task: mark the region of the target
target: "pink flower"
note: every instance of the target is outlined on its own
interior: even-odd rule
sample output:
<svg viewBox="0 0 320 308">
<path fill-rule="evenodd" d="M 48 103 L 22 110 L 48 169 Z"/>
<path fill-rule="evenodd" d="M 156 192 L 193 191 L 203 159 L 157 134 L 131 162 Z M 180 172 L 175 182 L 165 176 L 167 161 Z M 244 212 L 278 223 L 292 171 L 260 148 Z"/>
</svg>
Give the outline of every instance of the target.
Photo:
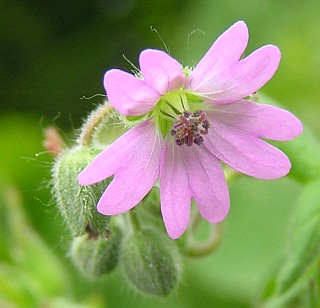
<svg viewBox="0 0 320 308">
<path fill-rule="evenodd" d="M 280 61 L 280 52 L 277 47 L 270 45 L 263 46 L 245 58 L 241 58 L 248 41 L 248 30 L 245 22 L 239 21 L 220 36 L 194 70 L 183 69 L 179 63 L 163 51 L 147 49 L 142 52 L 139 59 L 141 72 L 138 77 L 114 68 L 105 74 L 104 83 L 109 100 L 113 107 L 125 116 L 141 116 L 141 122 L 104 150 L 78 177 L 80 185 L 90 185 L 114 175 L 114 179 L 103 194 L 97 206 L 99 212 L 106 215 L 116 215 L 128 211 L 140 202 L 159 178 L 160 182 L 160 196 L 162 216 L 169 236 L 174 239 L 180 237 L 188 226 L 190 215 L 191 199 L 194 199 L 203 218 L 212 223 L 217 223 L 223 220 L 228 213 L 230 205 L 228 189 L 220 161 L 240 172 L 261 179 L 274 179 L 284 176 L 289 172 L 291 165 L 286 155 L 276 148 L 265 142 L 263 138 L 281 141 L 289 140 L 299 135 L 302 130 L 302 125 L 296 117 L 287 111 L 276 107 L 251 102 L 246 98 L 261 88 L 275 73 Z"/>
</svg>

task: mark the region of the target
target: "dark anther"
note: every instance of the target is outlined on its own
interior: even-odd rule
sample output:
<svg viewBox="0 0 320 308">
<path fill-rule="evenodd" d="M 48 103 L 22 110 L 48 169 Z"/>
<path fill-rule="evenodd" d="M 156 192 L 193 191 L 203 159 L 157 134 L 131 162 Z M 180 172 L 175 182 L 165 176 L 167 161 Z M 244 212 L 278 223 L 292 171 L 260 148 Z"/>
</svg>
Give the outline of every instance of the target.
<svg viewBox="0 0 320 308">
<path fill-rule="evenodd" d="M 170 132 L 171 135 L 175 137 L 176 144 L 180 146 L 184 144 L 191 147 L 193 143 L 194 144 L 200 145 L 205 141 L 201 135 L 205 135 L 209 133 L 208 132 L 210 125 L 209 121 L 206 118 L 206 114 L 203 110 L 198 110 L 193 113 L 188 111 L 184 111 L 179 117 L 174 124 Z"/>
</svg>

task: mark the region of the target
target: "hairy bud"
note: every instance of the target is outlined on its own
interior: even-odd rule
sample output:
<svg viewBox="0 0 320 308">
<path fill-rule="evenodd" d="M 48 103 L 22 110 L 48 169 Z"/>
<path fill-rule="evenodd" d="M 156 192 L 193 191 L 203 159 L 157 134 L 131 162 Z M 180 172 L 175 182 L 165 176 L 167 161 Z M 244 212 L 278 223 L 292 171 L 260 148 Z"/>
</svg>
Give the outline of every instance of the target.
<svg viewBox="0 0 320 308">
<path fill-rule="evenodd" d="M 109 230 L 110 217 L 98 213 L 96 209 L 96 204 L 109 182 L 110 181 L 104 181 L 94 185 L 88 186 L 79 186 L 77 179 L 78 174 L 90 163 L 97 153 L 89 148 L 84 147 L 82 148 L 79 147 L 62 153 L 56 162 L 53 169 L 53 178 L 54 184 L 53 191 L 58 208 L 64 218 L 66 225 L 74 236 L 79 236 L 88 233 L 105 236 L 108 234 Z"/>
<path fill-rule="evenodd" d="M 150 230 L 140 230 L 131 234 L 124 242 L 121 257 L 121 262 L 125 276 L 133 286 L 141 292 L 164 297 L 170 294 L 170 293 L 178 283 L 180 279 L 180 262 L 179 255 L 173 242 L 168 237 L 159 235 Z"/>
<path fill-rule="evenodd" d="M 73 261 L 77 268 L 83 273 L 88 276 L 93 277 L 99 277 L 102 275 L 110 272 L 117 266 L 119 257 L 119 253 L 121 242 L 122 234 L 117 230 L 108 235 L 108 238 L 100 237 L 93 238 L 89 235 L 85 235 L 78 237 L 74 238 L 71 247 L 70 254 Z"/>
</svg>

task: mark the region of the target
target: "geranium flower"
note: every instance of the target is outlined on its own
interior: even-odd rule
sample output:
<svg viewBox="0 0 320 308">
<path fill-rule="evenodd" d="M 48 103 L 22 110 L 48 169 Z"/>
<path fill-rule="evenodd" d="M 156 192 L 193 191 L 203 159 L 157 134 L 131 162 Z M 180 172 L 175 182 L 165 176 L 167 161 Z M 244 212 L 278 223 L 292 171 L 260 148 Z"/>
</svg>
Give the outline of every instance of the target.
<svg viewBox="0 0 320 308">
<path fill-rule="evenodd" d="M 140 54 L 140 73 L 136 76 L 114 68 L 105 74 L 104 85 L 111 105 L 123 115 L 140 117 L 141 122 L 134 127 L 109 146 L 82 171 L 78 178 L 80 185 L 90 185 L 114 175 L 114 179 L 107 188 L 97 205 L 98 212 L 107 215 L 116 215 L 126 212 L 139 203 L 160 178 L 160 196 L 162 216 L 169 236 L 174 239 L 180 237 L 188 226 L 190 215 L 191 200 L 193 197 L 203 218 L 212 223 L 217 223 L 223 220 L 228 213 L 230 205 L 228 189 L 220 161 L 240 172 L 250 176 L 262 179 L 275 179 L 286 175 L 291 167 L 290 161 L 284 153 L 266 142 L 262 138 L 281 141 L 289 140 L 299 135 L 302 130 L 302 125 L 296 117 L 287 111 L 276 107 L 251 102 L 247 98 L 262 87 L 273 75 L 278 67 L 281 55 L 279 49 L 272 45 L 263 46 L 245 58 L 241 58 L 248 41 L 248 30 L 245 22 L 239 21 L 221 35 L 194 69 L 185 69 L 174 59 L 163 51 L 147 49 Z"/>
</svg>

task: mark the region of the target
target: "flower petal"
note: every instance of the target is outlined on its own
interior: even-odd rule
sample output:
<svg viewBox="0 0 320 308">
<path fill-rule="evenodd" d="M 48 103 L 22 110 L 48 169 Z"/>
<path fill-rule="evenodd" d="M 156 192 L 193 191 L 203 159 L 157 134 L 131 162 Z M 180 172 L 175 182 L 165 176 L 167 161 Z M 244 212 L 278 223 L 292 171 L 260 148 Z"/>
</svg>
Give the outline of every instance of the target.
<svg viewBox="0 0 320 308">
<path fill-rule="evenodd" d="M 230 204 L 229 193 L 228 188 L 222 168 L 218 159 L 210 153 L 204 145 L 198 146 L 184 147 L 183 155 L 189 181 L 193 196 L 196 202 L 201 215 L 208 221 L 212 223 L 217 223 L 223 220 L 229 212 Z"/>
<path fill-rule="evenodd" d="M 142 80 L 130 74 L 120 70 L 116 69 L 111 70 L 107 71 L 104 77 L 104 86 L 107 93 L 108 98 L 112 106 L 118 111 L 122 114 L 128 116 L 137 116 L 142 115 L 150 111 L 154 106 L 159 99 L 161 95 L 149 86 Z"/>
<path fill-rule="evenodd" d="M 189 186 L 188 177 L 184 163 L 182 158 L 183 158 L 180 147 L 175 146 L 167 140 L 164 145 L 161 156 L 160 177 L 160 195 L 162 216 L 169 236 L 173 239 L 179 238 L 183 234 L 187 227 L 190 219 L 191 197 L 191 192 Z"/>
<path fill-rule="evenodd" d="M 129 157 L 123 162 L 121 168 L 117 162 L 118 167 L 115 171 L 115 177 L 109 185 L 99 201 L 97 205 L 97 210 L 104 215 L 115 215 L 123 213 L 129 210 L 140 202 L 150 190 L 159 176 L 159 172 L 161 149 L 160 137 L 157 133 L 153 125 L 145 125 L 143 133 L 139 142 L 135 143 L 135 147 Z"/>
<path fill-rule="evenodd" d="M 218 75 L 213 75 L 206 77 L 204 81 L 199 86 L 191 89 L 195 92 L 210 100 L 211 103 L 222 104 L 236 101 L 250 95 L 258 90 L 269 81 L 277 69 L 280 61 L 281 55 L 279 50 L 276 46 L 270 45 L 266 45 L 257 50 L 244 59 L 226 69 Z"/>
<path fill-rule="evenodd" d="M 231 127 L 217 121 L 210 115 L 208 115 L 211 124 L 209 132 L 204 141 L 206 146 L 212 154 L 233 168 L 240 172 L 257 178 L 266 179 L 273 179 L 281 177 L 287 174 L 291 167 L 288 157 L 281 151 L 255 136 L 234 127 Z"/>
<path fill-rule="evenodd" d="M 185 80 L 185 76 L 182 71 L 182 68 L 179 62 L 174 59 L 164 52 L 159 50 L 148 49 L 143 51 L 140 55 L 140 60 L 139 60 L 141 72 L 145 83 L 160 94 L 164 94 L 170 91 L 180 88 L 183 84 Z"/>
<path fill-rule="evenodd" d="M 228 126 L 242 130 L 259 137 L 280 141 L 290 140 L 301 134 L 303 127 L 300 121 L 291 113 L 283 109 L 274 106 L 259 104 L 244 100 L 242 100 L 237 102 L 223 105 L 216 105 L 211 113 L 215 120 L 223 123 Z"/>
<path fill-rule="evenodd" d="M 232 66 L 237 63 L 244 52 L 248 42 L 248 29 L 246 25 L 243 21 L 238 21 L 227 30 L 217 39 L 209 50 L 197 65 L 188 79 L 185 87 L 196 91 L 213 78 Z"/>
<path fill-rule="evenodd" d="M 139 147 L 149 140 L 153 140 L 155 133 L 156 135 L 155 128 L 151 121 L 147 120 L 139 124 L 123 135 L 112 144 L 109 146 L 94 159 L 78 176 L 78 182 L 82 185 L 91 185 L 101 181 L 111 176 L 119 169 L 123 168 L 127 165 L 127 161 L 130 160 L 131 155 L 134 155 Z"/>
</svg>

